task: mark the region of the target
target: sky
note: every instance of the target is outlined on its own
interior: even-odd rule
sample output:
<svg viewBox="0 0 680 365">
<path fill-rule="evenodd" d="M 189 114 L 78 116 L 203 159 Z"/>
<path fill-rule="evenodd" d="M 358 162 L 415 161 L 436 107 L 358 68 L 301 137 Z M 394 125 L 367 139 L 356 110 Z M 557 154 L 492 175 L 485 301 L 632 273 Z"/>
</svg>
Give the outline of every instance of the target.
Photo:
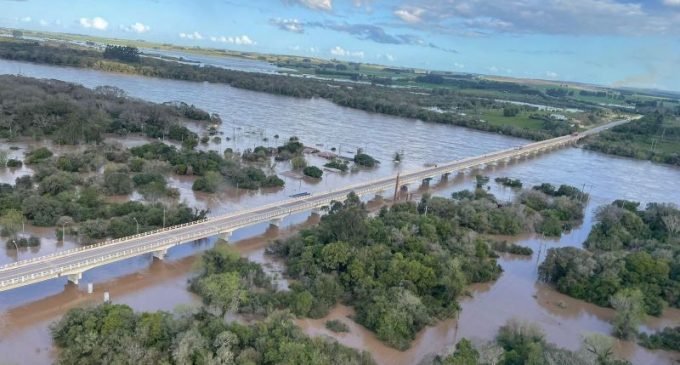
<svg viewBox="0 0 680 365">
<path fill-rule="evenodd" d="M 0 27 L 53 31 L 145 40 L 185 45 L 279 54 L 288 54 L 398 66 L 538 79 L 574 81 L 617 87 L 638 87 L 680 91 L 680 0 L 623 1 L 619 0 L 248 0 L 0 0 Z"/>
</svg>

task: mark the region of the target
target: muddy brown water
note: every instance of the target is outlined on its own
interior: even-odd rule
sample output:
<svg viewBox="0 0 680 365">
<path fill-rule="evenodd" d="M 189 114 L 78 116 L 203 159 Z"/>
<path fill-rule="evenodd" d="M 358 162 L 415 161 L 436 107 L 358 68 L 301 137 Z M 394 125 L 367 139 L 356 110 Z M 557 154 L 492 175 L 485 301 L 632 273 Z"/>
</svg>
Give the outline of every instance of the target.
<svg viewBox="0 0 680 365">
<path fill-rule="evenodd" d="M 460 128 L 366 113 L 341 107 L 319 99 L 305 100 L 251 92 L 208 83 L 191 83 L 5 61 L 0 61 L 0 73 L 21 73 L 27 76 L 55 78 L 84 84 L 89 87 L 108 85 L 118 86 L 133 96 L 156 102 L 182 100 L 223 116 L 222 133 L 234 139 L 200 148 L 220 150 L 228 147 L 240 150 L 262 144 L 272 146 L 295 134 L 306 144 L 325 150 L 335 147 L 345 155 L 360 148 L 382 161 L 379 168 L 344 174 L 328 173 L 318 182 L 284 176 L 285 189 L 260 191 L 226 188 L 216 194 L 198 194 L 191 191 L 191 177 L 169 177 L 170 184 L 180 190 L 182 201 L 218 214 L 273 202 L 300 191 L 318 192 L 421 167 L 428 163 L 458 159 L 523 144 L 524 140 Z M 584 333 L 610 333 L 613 311 L 564 296 L 537 281 L 537 269 L 548 247 L 581 245 L 591 228 L 596 207 L 620 198 L 648 202 L 680 203 L 680 193 L 677 189 L 680 168 L 614 157 L 573 148 L 569 148 L 518 162 L 481 170 L 492 178 L 492 192 L 502 199 L 511 199 L 513 191 L 493 183 L 493 177 L 506 176 L 520 179 L 528 186 L 544 182 L 584 187 L 591 197 L 583 224 L 556 241 L 531 235 L 511 238 L 518 243 L 532 247 L 536 251 L 530 259 L 503 254 L 499 260 L 505 272 L 497 282 L 471 286 L 472 298 L 461 298 L 462 310 L 459 318 L 443 321 L 421 331 L 409 350 L 403 352 L 386 347 L 371 333 L 349 319 L 351 308 L 338 305 L 327 318 L 341 318 L 353 329 L 349 334 L 332 334 L 324 328 L 324 320 L 299 320 L 299 324 L 311 335 L 331 336 L 350 346 L 370 351 L 380 364 L 412 364 L 447 350 L 462 336 L 483 342 L 492 339 L 499 327 L 512 317 L 534 321 L 544 329 L 549 341 L 576 350 Z M 104 291 L 109 291 L 114 302 L 128 304 L 138 310 L 171 310 L 178 305 L 199 305 L 199 300 L 185 289 L 196 254 L 213 246 L 214 238 L 174 247 L 165 261 L 157 262 L 143 256 L 88 271 L 79 287 L 68 285 L 62 280 L 54 280 L 0 294 L 0 323 L 7 324 L 0 337 L 0 363 L 48 364 L 55 358 L 47 326 L 70 308 L 101 301 Z M 263 224 L 236 231 L 233 237 L 235 247 L 245 256 L 264 265 L 272 275 L 280 276 L 283 266 L 263 253 L 266 242 L 282 233 Z M 617 352 L 637 364 L 667 364 L 680 357 L 677 353 L 647 350 L 631 342 L 617 342 Z M 77 239 L 70 237 L 63 243 L 57 242 L 54 229 L 26 226 L 26 230 L 43 238 L 41 248 L 19 251 L 19 258 L 23 259 L 77 246 Z M 447 195 L 453 191 L 472 187 L 473 179 L 468 176 L 450 176 L 446 182 L 433 182 L 431 187 L 436 194 Z M 648 331 L 680 323 L 680 311 L 668 308 L 661 318 L 648 318 L 641 330 Z M 285 218 L 283 233 L 288 235 L 299 225 L 314 224 L 305 213 Z M 12 182 L 17 176 L 33 173 L 29 166 L 18 170 L 0 172 L 0 182 Z M 21 157 L 25 151 L 38 145 L 51 145 L 45 141 L 21 141 L 20 150 L 11 152 Z M 0 248 L 0 264 L 17 260 L 17 250 L 4 249 Z M 391 163 L 391 155 L 402 150 L 406 159 L 400 164 Z M 122 141 L 126 146 L 147 143 L 147 139 L 136 137 Z M 280 174 L 291 169 L 288 164 L 277 163 L 271 169 Z M 95 283 L 95 294 L 86 295 L 86 282 Z M 71 147 L 51 146 L 57 153 L 68 152 Z M 309 155 L 308 161 L 319 166 L 324 160 Z M 280 279 L 279 287 L 285 290 L 286 280 Z M 115 199 L 142 199 L 138 195 Z M 412 184 L 411 191 L 424 191 Z M 1 149 L 10 146 L 3 141 Z"/>
</svg>

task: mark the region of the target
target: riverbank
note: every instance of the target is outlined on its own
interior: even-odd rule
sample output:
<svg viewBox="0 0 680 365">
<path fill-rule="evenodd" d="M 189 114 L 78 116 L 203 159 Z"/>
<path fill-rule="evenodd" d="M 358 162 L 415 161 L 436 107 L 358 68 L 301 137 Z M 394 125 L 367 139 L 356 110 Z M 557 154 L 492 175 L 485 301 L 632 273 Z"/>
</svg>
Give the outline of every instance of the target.
<svg viewBox="0 0 680 365">
<path fill-rule="evenodd" d="M 11 60 L 90 69 L 104 71 L 186 81 L 220 83 L 243 89 L 302 98 L 319 97 L 339 105 L 365 111 L 415 119 L 442 124 L 456 125 L 489 132 L 537 140 L 569 134 L 578 129 L 574 123 L 552 118 L 547 114 L 541 118 L 546 120 L 540 124 L 540 128 L 525 128 L 525 120 L 521 118 L 512 123 L 512 115 L 508 115 L 505 123 L 488 123 L 484 120 L 472 117 L 467 113 L 449 109 L 466 109 L 491 106 L 502 109 L 504 105 L 491 98 L 480 101 L 479 97 L 468 97 L 452 91 L 440 92 L 417 88 L 397 88 L 355 83 L 350 84 L 305 77 L 293 77 L 281 75 L 238 71 L 212 66 L 201 67 L 153 58 L 143 57 L 134 62 L 123 62 L 103 56 L 103 52 L 93 49 L 75 47 L 71 45 L 52 46 L 47 43 L 7 39 L 0 39 L 0 58 Z M 578 124 L 585 124 L 588 120 L 583 118 Z M 493 88 L 488 80 L 484 87 Z M 442 112 L 438 107 L 443 107 L 448 111 Z"/>
</svg>

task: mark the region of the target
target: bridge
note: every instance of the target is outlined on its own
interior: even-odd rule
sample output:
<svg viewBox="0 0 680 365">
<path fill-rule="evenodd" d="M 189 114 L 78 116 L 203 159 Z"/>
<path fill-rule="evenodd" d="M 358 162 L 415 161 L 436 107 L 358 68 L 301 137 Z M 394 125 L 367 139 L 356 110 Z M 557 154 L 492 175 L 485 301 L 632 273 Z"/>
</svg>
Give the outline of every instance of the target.
<svg viewBox="0 0 680 365">
<path fill-rule="evenodd" d="M 361 183 L 332 191 L 301 196 L 254 208 L 138 234 L 113 240 L 107 240 L 93 245 L 56 252 L 51 254 L 11 263 L 0 267 L 0 292 L 56 278 L 65 277 L 76 285 L 85 271 L 101 266 L 149 253 L 158 259 L 162 259 L 170 248 L 177 245 L 217 235 L 228 241 L 232 232 L 240 228 L 261 223 L 269 222 L 274 225 L 279 225 L 284 217 L 297 213 L 319 210 L 330 205 L 335 201 L 343 202 L 351 191 L 362 197 L 373 194 L 380 195 L 400 187 L 415 183 L 427 182 L 434 178 L 494 164 L 503 163 L 575 144 L 584 137 L 632 120 L 633 118 L 609 123 L 582 133 L 559 137 L 469 158 L 441 164 L 396 176 L 392 176 Z"/>
</svg>

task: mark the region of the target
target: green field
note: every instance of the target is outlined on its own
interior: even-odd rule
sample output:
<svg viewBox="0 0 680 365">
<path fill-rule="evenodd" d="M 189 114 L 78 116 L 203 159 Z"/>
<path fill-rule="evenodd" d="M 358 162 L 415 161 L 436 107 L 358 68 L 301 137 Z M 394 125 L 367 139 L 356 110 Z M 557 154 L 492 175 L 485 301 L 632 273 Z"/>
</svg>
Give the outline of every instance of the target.
<svg viewBox="0 0 680 365">
<path fill-rule="evenodd" d="M 531 113 L 524 111 L 520 112 L 517 116 L 511 117 L 507 117 L 503 116 L 503 109 L 487 109 L 479 114 L 479 118 L 493 125 L 509 125 L 525 129 L 534 130 L 541 130 L 543 125 L 543 121 L 529 118 Z"/>
</svg>

